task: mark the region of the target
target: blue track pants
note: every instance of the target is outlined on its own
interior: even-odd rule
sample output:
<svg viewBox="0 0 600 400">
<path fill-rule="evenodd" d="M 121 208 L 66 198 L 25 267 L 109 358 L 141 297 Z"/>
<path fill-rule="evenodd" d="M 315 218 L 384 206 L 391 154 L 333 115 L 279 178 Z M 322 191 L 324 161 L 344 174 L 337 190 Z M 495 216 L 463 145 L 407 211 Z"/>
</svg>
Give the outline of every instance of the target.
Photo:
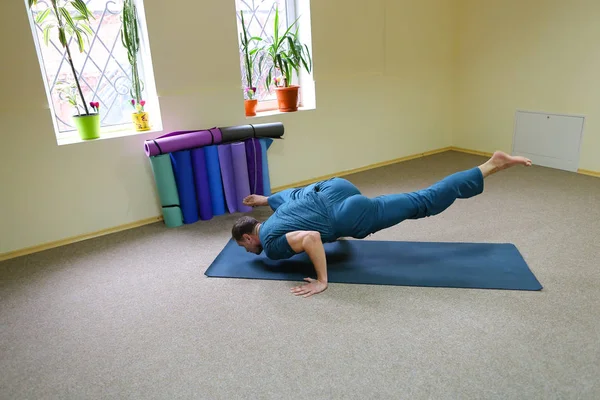
<svg viewBox="0 0 600 400">
<path fill-rule="evenodd" d="M 284 202 L 302 197 L 306 192 L 315 191 L 323 193 L 329 202 L 331 209 L 333 229 L 338 237 L 350 237 L 361 239 L 380 230 L 388 228 L 408 219 L 417 219 L 437 215 L 453 204 L 456 199 L 466 199 L 477 195 L 483 192 L 484 184 L 483 176 L 479 168 L 475 168 L 455 173 L 446 177 L 429 187 L 418 191 L 405 193 L 383 195 L 372 198 L 364 196 L 352 183 L 342 178 L 335 178 L 315 183 L 302 188 L 285 190 L 272 196 L 269 201 L 270 205 L 274 209 Z"/>
</svg>

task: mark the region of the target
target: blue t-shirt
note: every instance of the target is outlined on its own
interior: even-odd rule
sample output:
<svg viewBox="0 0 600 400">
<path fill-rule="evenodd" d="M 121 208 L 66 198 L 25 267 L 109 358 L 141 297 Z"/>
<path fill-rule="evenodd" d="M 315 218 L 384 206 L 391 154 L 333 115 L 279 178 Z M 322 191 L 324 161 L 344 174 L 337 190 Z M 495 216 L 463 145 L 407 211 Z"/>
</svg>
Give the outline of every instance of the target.
<svg viewBox="0 0 600 400">
<path fill-rule="evenodd" d="M 298 199 L 290 200 L 280 205 L 270 204 L 275 210 L 274 214 L 261 225 L 259 232 L 259 236 L 266 256 L 271 259 L 282 259 L 289 258 L 296 254 L 289 244 L 285 235 L 290 232 L 299 231 L 315 231 L 320 232 L 323 243 L 334 242 L 337 238 L 331 223 L 332 219 L 327 200 L 319 192 L 308 192 Z"/>
</svg>

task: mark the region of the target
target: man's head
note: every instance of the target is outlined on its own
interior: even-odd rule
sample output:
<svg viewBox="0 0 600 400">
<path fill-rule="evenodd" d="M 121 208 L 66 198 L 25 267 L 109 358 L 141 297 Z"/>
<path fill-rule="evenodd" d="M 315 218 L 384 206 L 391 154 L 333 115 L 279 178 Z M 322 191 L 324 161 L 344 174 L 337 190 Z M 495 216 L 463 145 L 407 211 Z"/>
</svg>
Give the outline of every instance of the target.
<svg viewBox="0 0 600 400">
<path fill-rule="evenodd" d="M 234 224 L 232 231 L 232 236 L 235 241 L 236 239 L 237 244 L 245 248 L 249 252 L 256 254 L 260 254 L 263 250 L 263 248 L 258 235 L 257 230 L 259 223 L 256 219 L 248 216 L 245 216 L 238 219 Z"/>
</svg>

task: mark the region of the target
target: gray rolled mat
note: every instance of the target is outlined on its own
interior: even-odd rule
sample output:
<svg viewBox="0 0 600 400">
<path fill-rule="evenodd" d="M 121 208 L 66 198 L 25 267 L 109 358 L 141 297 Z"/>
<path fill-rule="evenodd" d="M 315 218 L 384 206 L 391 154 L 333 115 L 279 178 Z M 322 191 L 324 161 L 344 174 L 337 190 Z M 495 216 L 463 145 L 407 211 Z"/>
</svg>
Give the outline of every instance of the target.
<svg viewBox="0 0 600 400">
<path fill-rule="evenodd" d="M 222 143 L 226 143 L 245 140 L 251 138 L 258 137 L 271 138 L 275 139 L 280 138 L 284 135 L 284 125 L 280 122 L 273 123 L 253 124 L 242 125 L 220 128 L 222 135 Z"/>
</svg>

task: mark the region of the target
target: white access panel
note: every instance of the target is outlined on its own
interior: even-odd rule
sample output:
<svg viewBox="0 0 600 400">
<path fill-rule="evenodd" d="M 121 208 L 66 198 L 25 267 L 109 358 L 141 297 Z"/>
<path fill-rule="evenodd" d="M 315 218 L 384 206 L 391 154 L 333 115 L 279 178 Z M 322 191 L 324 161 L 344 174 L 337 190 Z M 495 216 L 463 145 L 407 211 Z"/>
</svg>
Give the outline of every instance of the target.
<svg viewBox="0 0 600 400">
<path fill-rule="evenodd" d="M 576 172 L 579 165 L 580 152 L 585 118 L 581 116 L 553 114 L 527 111 L 517 111 L 515 121 L 515 127 L 513 145 L 513 155 L 518 155 L 526 157 L 532 160 L 533 164 L 553 168 Z"/>
</svg>

